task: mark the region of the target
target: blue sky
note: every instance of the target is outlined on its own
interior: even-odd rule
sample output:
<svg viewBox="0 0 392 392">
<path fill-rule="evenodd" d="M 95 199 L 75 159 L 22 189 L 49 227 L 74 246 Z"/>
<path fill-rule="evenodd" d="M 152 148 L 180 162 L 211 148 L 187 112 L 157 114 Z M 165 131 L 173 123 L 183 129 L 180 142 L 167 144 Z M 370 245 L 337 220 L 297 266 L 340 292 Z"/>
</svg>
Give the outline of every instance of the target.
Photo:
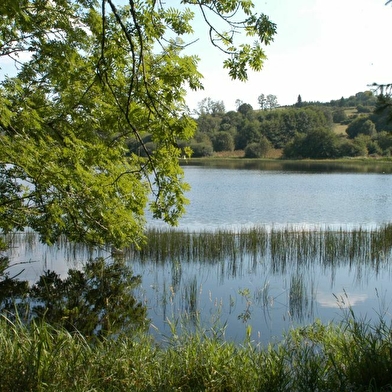
<svg viewBox="0 0 392 392">
<path fill-rule="evenodd" d="M 269 15 L 270 19 L 277 24 L 277 34 L 273 43 L 266 48 L 267 60 L 262 71 L 258 73 L 251 73 L 247 83 L 232 81 L 222 67 L 223 56 L 210 46 L 202 37 L 207 35 L 199 19 L 194 27 L 201 39 L 189 49 L 200 56 L 200 70 L 204 76 L 203 84 L 206 90 L 188 94 L 187 104 L 193 110 L 202 99 L 208 97 L 214 100 L 222 100 L 225 104 L 226 110 L 234 110 L 236 98 L 250 104 L 256 109 L 258 107 L 257 98 L 262 93 L 276 95 L 281 105 L 296 103 L 299 93 L 303 100 L 327 102 L 331 100 L 349 96 L 368 89 L 367 85 L 373 83 L 392 83 L 392 53 L 390 49 L 390 39 L 392 35 L 392 5 L 385 6 L 386 0 L 259 0 L 254 2 L 258 11 Z"/>
</svg>

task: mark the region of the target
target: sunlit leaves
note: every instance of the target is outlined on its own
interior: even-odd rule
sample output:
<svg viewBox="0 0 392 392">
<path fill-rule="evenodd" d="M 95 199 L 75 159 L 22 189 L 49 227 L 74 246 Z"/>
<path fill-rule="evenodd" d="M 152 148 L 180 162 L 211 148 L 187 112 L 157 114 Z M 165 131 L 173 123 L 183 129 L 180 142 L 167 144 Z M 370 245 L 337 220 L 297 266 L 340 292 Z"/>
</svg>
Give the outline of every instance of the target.
<svg viewBox="0 0 392 392">
<path fill-rule="evenodd" d="M 242 45 L 238 51 L 232 55 L 229 59 L 225 60 L 224 67 L 229 69 L 229 74 L 232 79 L 238 79 L 243 81 L 247 80 L 248 66 L 255 71 L 260 71 L 263 66 L 263 60 L 267 58 L 263 50 L 257 42 L 253 46 L 249 45 Z"/>
<path fill-rule="evenodd" d="M 185 101 L 187 89 L 202 89 L 197 56 L 189 54 L 188 47 L 194 39 L 194 18 L 198 12 L 203 18 L 212 43 L 229 56 L 224 65 L 234 79 L 246 80 L 248 68 L 259 71 L 266 57 L 261 44 L 270 44 L 276 28 L 265 16 L 259 18 L 253 14 L 254 4 L 248 0 L 211 1 L 207 0 L 182 1 L 187 7 L 153 1 L 130 1 L 122 7 L 113 0 L 98 2 L 86 0 L 30 1 L 5 0 L 0 7 L 3 17 L 0 21 L 0 57 L 17 61 L 16 77 L 3 80 L 0 87 L 0 183 L 4 191 L 0 200 L 0 228 L 4 231 L 29 227 L 37 231 L 45 242 L 52 243 L 62 234 L 73 240 L 97 244 L 111 243 L 119 247 L 131 243 L 138 244 L 142 239 L 145 209 L 150 199 L 153 215 L 174 225 L 185 211 L 187 187 L 178 159 L 190 152 L 179 147 L 181 142 L 191 138 L 196 128 L 196 122 L 190 117 Z M 235 38 L 242 32 L 255 38 L 255 43 L 240 42 Z M 146 140 L 154 145 L 154 152 L 147 148 Z M 125 150 L 127 145 L 133 145 L 132 151 Z"/>
<path fill-rule="evenodd" d="M 174 32 L 179 35 L 188 34 L 192 33 L 193 29 L 191 23 L 190 23 L 194 16 L 194 14 L 188 7 L 184 11 L 171 7 L 164 11 L 164 18 L 165 24 L 170 26 L 173 31 Z"/>
<path fill-rule="evenodd" d="M 194 1 L 184 1 L 184 3 L 198 5 L 201 11 L 202 16 L 209 27 L 210 40 L 214 45 L 228 56 L 224 62 L 224 67 L 227 68 L 232 79 L 238 79 L 244 82 L 248 77 L 248 68 L 255 71 L 261 70 L 266 57 L 265 52 L 261 45 L 269 45 L 273 40 L 276 33 L 276 24 L 271 21 L 267 15 L 263 14 L 259 16 L 255 13 L 253 13 L 254 5 L 251 1 L 242 1 L 228 0 L 224 1 L 204 0 L 198 0 Z M 246 42 L 241 34 L 243 31 L 247 37 L 255 37 L 257 41 L 252 44 Z M 217 24 L 212 22 L 217 16 L 221 23 Z"/>
<path fill-rule="evenodd" d="M 262 13 L 258 18 L 254 15 L 246 21 L 247 25 L 246 29 L 247 35 L 252 36 L 257 35 L 261 43 L 268 45 L 272 42 L 277 31 L 277 27 L 275 23 L 271 22 L 268 16 Z"/>
</svg>

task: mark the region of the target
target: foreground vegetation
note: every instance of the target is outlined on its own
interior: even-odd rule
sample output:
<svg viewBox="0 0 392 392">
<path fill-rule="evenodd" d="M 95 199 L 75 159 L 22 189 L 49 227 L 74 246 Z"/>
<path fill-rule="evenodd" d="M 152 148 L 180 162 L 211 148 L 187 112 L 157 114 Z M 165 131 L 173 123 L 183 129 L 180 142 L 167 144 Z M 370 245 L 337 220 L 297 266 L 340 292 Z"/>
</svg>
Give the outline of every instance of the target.
<svg viewBox="0 0 392 392">
<path fill-rule="evenodd" d="M 0 322 L 0 390 L 5 391 L 215 391 L 383 391 L 392 390 L 392 331 L 381 316 L 377 325 L 372 325 L 364 320 L 356 320 L 354 313 L 349 313 L 340 325 L 323 325 L 317 322 L 307 327 L 291 331 L 280 344 L 261 348 L 247 339 L 241 346 L 224 340 L 224 333 L 200 332 L 179 337 L 173 329 L 173 336 L 164 344 L 158 345 L 146 334 L 132 339 L 126 336 L 100 341 L 90 344 L 79 334 L 74 334 L 45 325 L 33 324 L 29 327 L 3 318 Z"/>
</svg>

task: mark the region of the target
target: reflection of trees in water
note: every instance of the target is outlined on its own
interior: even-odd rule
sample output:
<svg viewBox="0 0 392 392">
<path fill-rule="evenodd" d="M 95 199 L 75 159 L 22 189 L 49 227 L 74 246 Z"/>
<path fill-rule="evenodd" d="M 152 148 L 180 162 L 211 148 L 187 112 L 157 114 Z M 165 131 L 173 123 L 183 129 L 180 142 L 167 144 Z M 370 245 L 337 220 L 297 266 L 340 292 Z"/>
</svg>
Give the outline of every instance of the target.
<svg viewBox="0 0 392 392">
<path fill-rule="evenodd" d="M 273 171 L 297 172 L 322 173 L 341 172 L 345 173 L 349 172 L 356 173 L 392 173 L 392 167 L 386 162 L 379 162 L 379 165 L 372 162 L 368 165 L 362 161 L 358 163 L 354 161 L 343 163 L 344 162 L 322 161 L 285 161 L 273 160 L 269 161 L 251 160 L 233 160 L 210 159 L 203 161 L 192 160 L 192 165 L 196 166 L 231 169 L 247 169 Z"/>
<path fill-rule="evenodd" d="M 63 328 L 71 332 L 77 332 L 88 338 L 102 338 L 123 333 L 129 334 L 146 327 L 147 323 L 147 309 L 133 296 L 133 290 L 138 287 L 141 282 L 140 276 L 133 276 L 131 269 L 121 260 L 105 261 L 102 257 L 88 262 L 81 270 L 70 269 L 66 278 L 62 279 L 56 272 L 48 270 L 44 272 L 36 283 L 30 287 L 25 281 L 15 281 L 5 276 L 0 281 L 0 311 L 11 319 L 19 319 L 27 323 L 33 321 L 44 321 L 56 327 Z"/>
<path fill-rule="evenodd" d="M 160 274 L 153 283 L 159 311 L 163 311 L 166 319 L 166 305 L 171 304 L 172 313 L 176 318 L 181 312 L 196 319 L 205 306 L 200 307 L 200 289 L 198 285 L 199 275 L 187 280 L 183 278 L 197 262 L 203 275 L 203 265 L 210 275 L 212 265 L 215 270 L 216 282 L 220 287 L 227 281 L 232 281 L 249 276 L 260 277 L 265 280 L 255 284 L 250 294 L 247 298 L 245 310 L 260 308 L 268 315 L 270 309 L 284 307 L 292 319 L 300 321 L 312 316 L 314 304 L 314 281 L 311 276 L 311 271 L 316 267 L 328 272 L 332 281 L 340 268 L 349 266 L 350 272 L 354 273 L 358 283 L 370 274 L 377 275 L 389 268 L 392 254 L 392 224 L 374 229 L 338 230 L 296 230 L 291 227 L 281 230 L 268 230 L 263 227 L 246 228 L 239 230 L 222 229 L 215 232 L 184 232 L 172 230 L 151 229 L 146 232 L 148 244 L 140 249 L 126 249 L 123 255 L 124 260 L 132 260 L 146 276 L 152 271 L 167 270 L 170 275 Z M 76 259 L 91 258 L 91 250 L 82 246 L 69 245 L 62 240 L 51 251 L 64 252 L 60 259 L 65 260 L 72 255 Z M 29 233 L 24 244 L 22 236 L 13 238 L 15 248 L 23 245 L 27 255 L 36 247 L 41 247 L 35 234 Z M 268 280 L 272 277 L 287 277 L 287 287 L 272 288 Z M 232 311 L 235 305 L 228 292 L 228 304 L 222 304 Z M 282 295 L 288 300 L 283 302 Z"/>
<path fill-rule="evenodd" d="M 182 266 L 181 262 L 177 261 L 172 261 L 171 266 L 171 278 L 172 280 L 171 285 L 173 292 L 177 292 L 181 283 L 182 271 Z"/>
</svg>

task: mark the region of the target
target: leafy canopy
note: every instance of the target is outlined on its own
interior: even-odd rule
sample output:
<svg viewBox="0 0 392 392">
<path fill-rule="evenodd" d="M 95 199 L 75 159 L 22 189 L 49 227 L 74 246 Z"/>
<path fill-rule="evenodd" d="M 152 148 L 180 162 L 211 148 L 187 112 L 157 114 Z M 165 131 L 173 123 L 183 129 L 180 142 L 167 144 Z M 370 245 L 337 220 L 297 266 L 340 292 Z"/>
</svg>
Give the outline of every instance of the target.
<svg viewBox="0 0 392 392">
<path fill-rule="evenodd" d="M 16 76 L 3 77 L 0 87 L 0 227 L 3 232 L 30 228 L 38 232 L 45 243 L 52 243 L 61 235 L 66 235 L 70 240 L 119 246 L 141 242 L 145 219 L 144 212 L 148 204 L 154 216 L 174 225 L 183 213 L 187 201 L 183 194 L 187 187 L 177 158 L 185 153 L 179 147 L 178 141 L 190 139 L 197 127 L 185 104 L 186 89 L 202 89 L 202 75 L 197 71 L 198 57 L 184 53 L 194 38 L 193 20 L 197 12 L 203 18 L 212 44 L 228 55 L 224 65 L 233 79 L 246 80 L 248 69 L 260 70 L 266 55 L 261 46 L 270 44 L 277 28 L 264 14 L 257 16 L 250 0 L 196 0 L 170 1 L 170 7 L 164 2 L 153 0 L 118 2 L 106 0 L 3 0 L 0 5 L 0 66 L 14 64 Z M 125 148 L 129 140 L 138 142 L 144 154 L 131 153 Z M 143 140 L 148 134 L 157 147 L 152 154 L 146 151 Z M 243 37 L 251 37 L 255 43 L 237 42 L 241 30 Z"/>
</svg>

